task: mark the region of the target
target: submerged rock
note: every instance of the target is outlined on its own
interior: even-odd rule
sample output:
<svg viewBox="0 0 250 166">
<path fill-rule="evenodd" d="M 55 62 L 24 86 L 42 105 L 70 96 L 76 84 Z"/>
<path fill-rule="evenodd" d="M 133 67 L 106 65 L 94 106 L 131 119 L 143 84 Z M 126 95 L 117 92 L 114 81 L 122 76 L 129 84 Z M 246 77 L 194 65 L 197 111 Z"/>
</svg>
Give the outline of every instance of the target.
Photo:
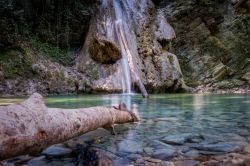
<svg viewBox="0 0 250 166">
<path fill-rule="evenodd" d="M 26 165 L 31 166 L 37 166 L 46 165 L 46 161 L 47 163 L 45 156 L 41 156 L 39 157 L 34 158 L 26 163 L 28 164 Z"/>
<path fill-rule="evenodd" d="M 199 152 L 200 151 L 195 150 L 191 150 L 189 151 L 185 153 L 184 152 L 184 156 L 192 158 L 196 158 L 200 155 Z"/>
<path fill-rule="evenodd" d="M 118 145 L 118 147 L 119 151 L 129 153 L 141 153 L 143 152 L 143 148 L 140 142 L 128 140 L 125 140 L 121 142 Z"/>
<path fill-rule="evenodd" d="M 203 139 L 201 135 L 197 134 L 190 133 L 187 133 L 183 134 L 171 135 L 163 138 L 162 141 L 169 144 L 178 145 L 182 145 L 187 142 L 192 142 L 190 143 L 194 142 L 197 143 L 202 141 Z"/>
<path fill-rule="evenodd" d="M 152 155 L 153 158 L 155 158 L 163 160 L 167 160 L 175 156 L 176 152 L 175 150 L 171 149 L 155 149 L 155 150 Z"/>
<path fill-rule="evenodd" d="M 216 144 L 211 144 L 203 145 L 199 145 L 191 146 L 194 148 L 200 150 L 215 152 L 223 152 L 227 153 L 232 152 L 239 152 L 243 149 L 242 145 L 235 143 L 218 143 Z"/>
<path fill-rule="evenodd" d="M 60 147 L 56 146 L 52 146 L 48 148 L 43 151 L 42 154 L 44 155 L 56 157 L 66 156 L 71 154 L 72 152 L 72 150 L 68 148 Z"/>
</svg>

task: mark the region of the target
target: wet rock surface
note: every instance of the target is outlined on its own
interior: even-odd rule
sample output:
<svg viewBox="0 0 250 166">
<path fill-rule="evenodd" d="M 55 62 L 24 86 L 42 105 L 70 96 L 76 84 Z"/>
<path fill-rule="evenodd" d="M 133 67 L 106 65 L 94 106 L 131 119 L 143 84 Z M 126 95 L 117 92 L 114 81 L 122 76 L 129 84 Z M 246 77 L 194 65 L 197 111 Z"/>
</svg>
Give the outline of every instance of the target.
<svg viewBox="0 0 250 166">
<path fill-rule="evenodd" d="M 180 62 L 184 77 L 185 82 L 190 86 L 194 87 L 198 87 L 197 92 L 219 92 L 223 93 L 228 92 L 237 93 L 245 93 L 249 92 L 249 83 L 248 79 L 249 67 L 249 48 L 246 47 L 249 45 L 249 27 L 249 14 L 249 5 L 248 1 L 244 1 L 237 9 L 231 1 L 184 1 L 178 0 L 169 2 L 161 1 L 159 5 L 168 21 L 173 27 L 176 34 L 176 38 L 172 43 L 174 53 L 177 55 Z M 246 51 L 240 51 L 245 48 L 246 48 Z"/>
<path fill-rule="evenodd" d="M 72 150 L 64 147 L 51 146 L 53 147 L 50 147 L 46 149 L 42 152 L 43 155 L 55 157 L 60 157 L 70 155 L 72 152 Z"/>
</svg>

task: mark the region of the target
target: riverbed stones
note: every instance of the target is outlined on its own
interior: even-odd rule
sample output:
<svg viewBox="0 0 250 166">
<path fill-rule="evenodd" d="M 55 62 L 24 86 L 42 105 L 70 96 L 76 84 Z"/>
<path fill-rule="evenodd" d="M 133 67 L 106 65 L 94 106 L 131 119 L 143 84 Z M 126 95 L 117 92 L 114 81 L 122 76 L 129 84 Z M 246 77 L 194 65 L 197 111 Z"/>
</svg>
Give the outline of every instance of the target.
<svg viewBox="0 0 250 166">
<path fill-rule="evenodd" d="M 28 163 L 28 166 L 38 166 L 45 165 L 46 164 L 46 160 L 45 156 L 40 156 L 38 157 L 31 159 L 33 160 L 28 161 L 27 165 Z"/>
<path fill-rule="evenodd" d="M 52 146 L 48 148 L 43 151 L 42 154 L 48 156 L 58 157 L 70 155 L 72 152 L 72 150 L 68 148 L 55 146 Z"/>
<path fill-rule="evenodd" d="M 191 151 L 186 151 L 188 152 L 184 153 L 184 157 L 185 156 L 189 158 L 195 158 L 199 156 L 199 154 L 200 156 L 199 151 L 195 150 L 189 150 Z"/>
<path fill-rule="evenodd" d="M 155 149 L 152 155 L 153 158 L 155 158 L 163 160 L 167 160 L 175 156 L 176 152 L 175 150 L 171 149 Z"/>
<path fill-rule="evenodd" d="M 142 157 L 141 155 L 137 154 L 131 154 L 127 156 L 128 159 L 136 161 L 138 159 Z"/>
<path fill-rule="evenodd" d="M 153 148 L 149 147 L 145 147 L 144 150 L 145 153 L 151 156 L 153 154 L 154 150 Z"/>
<path fill-rule="evenodd" d="M 119 152 L 120 151 L 128 153 L 141 153 L 143 152 L 143 148 L 140 142 L 138 142 L 130 140 L 125 140 L 121 142 L 118 145 Z"/>
<path fill-rule="evenodd" d="M 182 145 L 187 142 L 195 142 L 197 143 L 202 141 L 202 137 L 198 134 L 188 133 L 184 133 L 186 134 L 171 135 L 164 138 L 162 140 L 164 143 L 176 145 Z"/>
<path fill-rule="evenodd" d="M 182 161 L 178 161 L 174 162 L 174 165 L 177 166 L 198 166 L 199 162 L 194 160 L 184 160 Z"/>
<path fill-rule="evenodd" d="M 161 149 L 164 148 L 173 149 L 175 148 L 171 145 L 170 145 L 158 140 L 154 140 L 150 142 L 149 142 L 148 146 L 153 148 L 154 149 Z"/>
<path fill-rule="evenodd" d="M 243 147 L 239 144 L 235 143 L 216 143 L 218 144 L 213 144 L 197 145 L 193 146 L 193 148 L 200 150 L 206 151 L 217 152 L 222 152 L 226 153 L 233 152 L 239 152 L 241 151 Z"/>
</svg>

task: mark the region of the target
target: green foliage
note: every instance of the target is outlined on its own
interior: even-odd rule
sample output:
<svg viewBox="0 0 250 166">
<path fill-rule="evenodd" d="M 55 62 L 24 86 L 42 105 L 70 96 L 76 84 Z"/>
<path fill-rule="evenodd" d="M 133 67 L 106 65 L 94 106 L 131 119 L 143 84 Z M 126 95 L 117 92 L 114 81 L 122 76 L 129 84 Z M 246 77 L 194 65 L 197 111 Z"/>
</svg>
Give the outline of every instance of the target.
<svg viewBox="0 0 250 166">
<path fill-rule="evenodd" d="M 10 79 L 14 78 L 18 76 L 22 76 L 24 77 L 29 75 L 31 70 L 31 63 L 27 57 L 21 52 L 20 51 L 10 50 L 12 51 L 1 52 L 0 55 L 0 71 L 1 69 L 4 73 L 4 76 L 9 79 Z"/>
<path fill-rule="evenodd" d="M 67 66 L 72 65 L 73 59 L 75 57 L 71 56 L 74 54 L 73 53 L 65 49 L 62 49 L 58 47 L 48 43 L 44 43 L 40 41 L 36 38 L 30 38 L 30 42 L 33 48 L 34 48 L 41 53 L 49 58 L 53 61 Z"/>
</svg>

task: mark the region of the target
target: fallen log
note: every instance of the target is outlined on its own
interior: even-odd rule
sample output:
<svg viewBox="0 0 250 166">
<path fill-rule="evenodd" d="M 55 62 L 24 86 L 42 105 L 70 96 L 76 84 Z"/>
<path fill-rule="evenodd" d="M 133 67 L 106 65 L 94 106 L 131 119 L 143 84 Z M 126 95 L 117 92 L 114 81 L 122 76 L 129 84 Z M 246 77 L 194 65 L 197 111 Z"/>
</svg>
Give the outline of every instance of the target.
<svg viewBox="0 0 250 166">
<path fill-rule="evenodd" d="M 30 154 L 39 152 L 44 148 L 50 145 L 62 142 L 90 131 L 92 131 L 100 127 L 113 126 L 111 125 L 115 124 L 139 121 L 138 116 L 128 111 L 116 109 L 112 107 L 96 107 L 76 109 L 70 109 L 48 108 L 44 104 L 42 96 L 35 92 L 30 98 L 21 103 L 4 106 L 0 106 L 0 160 L 23 154 Z"/>
</svg>

